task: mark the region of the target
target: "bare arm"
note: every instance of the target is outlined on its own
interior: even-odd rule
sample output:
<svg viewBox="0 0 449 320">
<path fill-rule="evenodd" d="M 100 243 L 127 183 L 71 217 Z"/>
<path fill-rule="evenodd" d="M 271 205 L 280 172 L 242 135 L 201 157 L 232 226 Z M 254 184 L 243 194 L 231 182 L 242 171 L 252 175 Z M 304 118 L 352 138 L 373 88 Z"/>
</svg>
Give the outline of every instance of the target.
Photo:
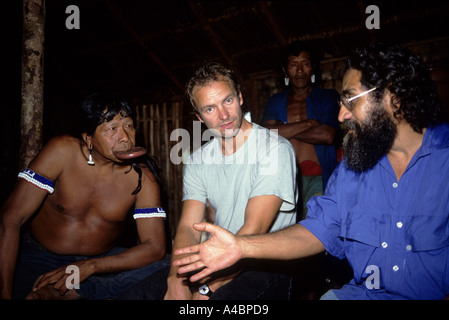
<svg viewBox="0 0 449 320">
<path fill-rule="evenodd" d="M 271 195 L 264 195 L 250 198 L 247 204 L 245 212 L 245 221 L 243 225 L 236 234 L 239 235 L 245 235 L 267 233 L 274 220 L 281 206 L 283 200 L 277 196 Z"/>
<path fill-rule="evenodd" d="M 301 121 L 292 123 L 284 124 L 278 120 L 266 120 L 262 125 L 267 128 L 271 130 L 277 130 L 278 134 L 289 140 L 294 138 L 307 143 L 314 144 L 331 145 L 334 141 L 336 133 L 336 129 L 328 125 L 322 124 L 315 120 L 311 119 L 301 120 Z"/>
<path fill-rule="evenodd" d="M 13 278 L 18 253 L 20 233 L 20 228 L 39 208 L 49 193 L 26 181 L 19 179 L 14 189 L 3 206 L 0 213 L 0 298 L 11 298 L 12 294 Z M 29 168 L 51 180 L 55 181 L 62 170 L 62 164 L 66 161 L 66 157 L 70 157 L 70 151 L 60 146 L 65 145 L 64 138 L 54 138 L 47 144 L 43 148 L 30 164 Z"/>
<path fill-rule="evenodd" d="M 295 259 L 310 256 L 324 251 L 324 247 L 320 241 L 309 231 L 301 225 L 297 224 L 276 232 L 268 234 L 244 236 L 236 236 L 220 227 L 205 223 L 195 224 L 194 228 L 199 231 L 207 231 L 212 235 L 209 240 L 201 244 L 176 250 L 173 255 L 192 254 L 192 255 L 174 261 L 173 264 L 179 267 L 178 272 L 183 273 L 195 271 L 204 268 L 203 270 L 191 277 L 191 281 L 197 281 L 217 271 L 230 267 L 238 261 L 245 258 L 273 259 L 284 260 Z"/>
<path fill-rule="evenodd" d="M 243 235 L 262 234 L 267 232 L 272 224 L 277 214 L 282 203 L 282 199 L 273 195 L 264 195 L 250 198 L 245 211 L 245 220 L 244 224 L 237 233 L 237 235 Z M 212 291 L 216 291 L 217 289 L 233 280 L 239 273 L 239 272 L 229 275 L 223 278 L 214 279 L 212 282 L 207 282 Z"/>
<path fill-rule="evenodd" d="M 177 228 L 176 235 L 173 246 L 173 250 L 186 246 L 197 245 L 200 241 L 200 233 L 195 231 L 191 225 L 200 222 L 203 220 L 205 212 L 205 204 L 199 201 L 193 200 L 185 200 L 183 203 L 181 218 Z M 192 295 L 188 286 L 185 282 L 186 278 L 179 275 L 177 266 L 172 265 L 167 280 L 167 291 L 164 299 L 191 299 Z M 172 261 L 181 258 L 173 256 Z"/>
<path fill-rule="evenodd" d="M 0 217 L 0 272 L 0 298 L 9 300 L 12 296 L 13 278 L 18 252 L 20 233 L 20 229 L 24 222 L 28 220 L 41 204 L 47 194 L 47 192 L 25 181 L 19 181 L 13 192 L 3 206 Z"/>
</svg>

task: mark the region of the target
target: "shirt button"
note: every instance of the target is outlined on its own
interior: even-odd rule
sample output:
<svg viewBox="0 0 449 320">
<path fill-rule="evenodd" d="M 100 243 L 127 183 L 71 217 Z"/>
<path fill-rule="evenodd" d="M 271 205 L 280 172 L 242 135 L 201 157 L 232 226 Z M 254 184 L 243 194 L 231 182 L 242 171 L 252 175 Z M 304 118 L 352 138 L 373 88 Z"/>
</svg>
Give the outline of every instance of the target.
<svg viewBox="0 0 449 320">
<path fill-rule="evenodd" d="M 402 222 L 397 222 L 396 226 L 399 228 L 402 228 L 403 224 Z"/>
<path fill-rule="evenodd" d="M 387 248 L 388 244 L 385 242 L 384 242 L 380 245 L 384 248 Z"/>
<path fill-rule="evenodd" d="M 392 186 L 394 187 L 392 188 L 397 188 L 398 187 L 398 183 L 394 182 Z"/>
<path fill-rule="evenodd" d="M 396 265 L 395 266 L 394 265 L 392 269 L 394 270 L 392 271 L 398 271 L 399 269 L 400 268 Z"/>
<path fill-rule="evenodd" d="M 412 250 L 412 246 L 411 245 L 407 245 L 406 248 L 407 251 L 411 251 Z"/>
</svg>

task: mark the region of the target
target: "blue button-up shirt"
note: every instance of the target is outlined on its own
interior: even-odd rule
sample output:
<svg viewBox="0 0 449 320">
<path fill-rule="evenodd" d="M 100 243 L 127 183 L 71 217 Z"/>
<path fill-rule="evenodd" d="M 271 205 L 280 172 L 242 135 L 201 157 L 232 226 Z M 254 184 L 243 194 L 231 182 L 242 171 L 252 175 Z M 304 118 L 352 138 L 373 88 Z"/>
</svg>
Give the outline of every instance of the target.
<svg viewBox="0 0 449 320">
<path fill-rule="evenodd" d="M 315 235 L 323 244 L 329 253 L 342 259 L 346 257 L 354 272 L 354 279 L 335 293 L 339 299 L 442 299 L 449 294 L 449 125 L 440 125 L 426 130 L 421 147 L 417 151 L 399 181 L 398 180 L 386 155 L 374 167 L 364 173 L 357 173 L 347 168 L 344 160 L 335 170 L 330 180 L 324 196 L 313 198 L 308 202 L 308 218 L 300 223 Z"/>
<path fill-rule="evenodd" d="M 334 127 L 338 132 L 340 129 L 340 124 L 338 120 L 339 108 L 338 102 L 339 94 L 334 89 L 324 89 L 313 86 L 310 94 L 306 99 L 306 106 L 307 118 L 316 120 L 322 123 Z M 264 114 L 261 122 L 268 120 L 279 120 L 285 124 L 288 123 L 287 115 L 288 109 L 287 99 L 291 89 L 289 88 L 284 92 L 275 94 L 268 100 Z M 315 150 L 322 169 L 323 190 L 326 187 L 328 180 L 337 164 L 337 157 L 334 145 L 315 145 Z"/>
</svg>

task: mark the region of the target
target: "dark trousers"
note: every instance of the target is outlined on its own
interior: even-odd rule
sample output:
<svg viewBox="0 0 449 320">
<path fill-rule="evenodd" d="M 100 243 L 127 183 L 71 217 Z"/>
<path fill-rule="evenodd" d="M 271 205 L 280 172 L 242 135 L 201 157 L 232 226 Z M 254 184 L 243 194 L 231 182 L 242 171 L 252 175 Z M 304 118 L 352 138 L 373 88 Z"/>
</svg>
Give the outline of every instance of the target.
<svg viewBox="0 0 449 320">
<path fill-rule="evenodd" d="M 285 274 L 259 271 L 244 271 L 227 284 L 223 286 L 211 295 L 210 300 L 288 300 L 290 297 L 291 283 L 291 276 Z M 167 279 L 169 272 L 169 266 L 156 272 L 140 282 L 122 295 L 121 299 L 128 300 L 162 300 L 167 290 Z"/>
<path fill-rule="evenodd" d="M 13 299 L 24 299 L 30 292 L 34 283 L 39 276 L 45 273 L 64 265 L 69 265 L 73 263 L 94 257 L 71 255 L 59 255 L 48 251 L 32 237 L 30 233 L 26 232 L 23 237 L 20 253 L 15 274 L 15 281 Z M 141 268 L 132 270 L 109 274 L 101 274 L 91 276 L 80 284 L 80 289 L 75 289 L 80 296 L 80 299 L 96 300 L 109 299 L 117 299 L 128 289 L 152 273 L 170 265 L 166 260 L 160 260 Z M 120 247 L 115 247 L 102 256 L 118 254 L 126 250 L 126 248 Z"/>
</svg>

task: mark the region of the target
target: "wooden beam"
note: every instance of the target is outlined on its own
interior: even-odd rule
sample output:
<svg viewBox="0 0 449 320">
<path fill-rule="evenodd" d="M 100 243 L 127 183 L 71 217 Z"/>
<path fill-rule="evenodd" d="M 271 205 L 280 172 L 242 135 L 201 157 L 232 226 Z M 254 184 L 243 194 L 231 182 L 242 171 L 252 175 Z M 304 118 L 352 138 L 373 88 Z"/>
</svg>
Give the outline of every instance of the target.
<svg viewBox="0 0 449 320">
<path fill-rule="evenodd" d="M 237 78 L 241 85 L 241 90 L 244 90 L 243 86 L 244 82 L 243 78 L 240 73 L 230 54 L 227 51 L 222 44 L 222 41 L 218 35 L 216 34 L 211 25 L 208 21 L 202 10 L 197 4 L 192 1 L 188 1 L 188 3 L 203 29 L 207 34 L 209 38 L 213 44 L 218 50 L 230 68 L 232 68 Z"/>
<path fill-rule="evenodd" d="M 278 43 L 281 47 L 288 45 L 288 41 L 284 36 L 281 31 L 278 25 L 272 15 L 269 7 L 265 1 L 260 1 L 259 0 L 258 5 L 260 11 L 264 16 L 269 27 L 276 38 Z"/>
<path fill-rule="evenodd" d="M 307 3 L 308 8 L 308 12 L 309 12 L 311 16 L 313 16 L 317 26 L 322 26 L 326 25 L 326 22 L 321 14 L 321 10 L 317 4 L 313 2 L 308 2 L 310 3 Z M 341 56 L 341 50 L 335 38 L 336 37 L 331 37 L 327 40 L 332 51 L 336 56 Z M 323 55 L 326 52 L 322 52 Z"/>
<path fill-rule="evenodd" d="M 190 7 L 200 23 L 201 26 L 213 44 L 219 51 L 225 60 L 228 65 L 233 66 L 233 62 L 230 56 L 225 48 L 223 47 L 222 42 L 218 35 L 216 34 L 211 25 L 206 18 L 202 10 L 197 4 L 192 1 L 187 1 Z"/>
<path fill-rule="evenodd" d="M 42 135 L 43 119 L 43 102 L 44 68 L 44 36 L 45 14 L 45 4 L 44 0 L 23 0 L 23 42 L 22 65 L 22 97 L 21 120 L 21 139 L 19 165 L 20 170 L 24 170 L 42 147 L 43 133 Z"/>
<path fill-rule="evenodd" d="M 122 25 L 130 34 L 135 41 L 146 50 L 146 52 L 150 57 L 163 72 L 175 85 L 179 89 L 184 92 L 185 88 L 162 61 L 146 44 L 142 37 L 138 35 L 134 29 L 126 20 L 122 14 L 116 3 L 111 1 L 106 1 L 106 5 L 113 14 Z"/>
</svg>

